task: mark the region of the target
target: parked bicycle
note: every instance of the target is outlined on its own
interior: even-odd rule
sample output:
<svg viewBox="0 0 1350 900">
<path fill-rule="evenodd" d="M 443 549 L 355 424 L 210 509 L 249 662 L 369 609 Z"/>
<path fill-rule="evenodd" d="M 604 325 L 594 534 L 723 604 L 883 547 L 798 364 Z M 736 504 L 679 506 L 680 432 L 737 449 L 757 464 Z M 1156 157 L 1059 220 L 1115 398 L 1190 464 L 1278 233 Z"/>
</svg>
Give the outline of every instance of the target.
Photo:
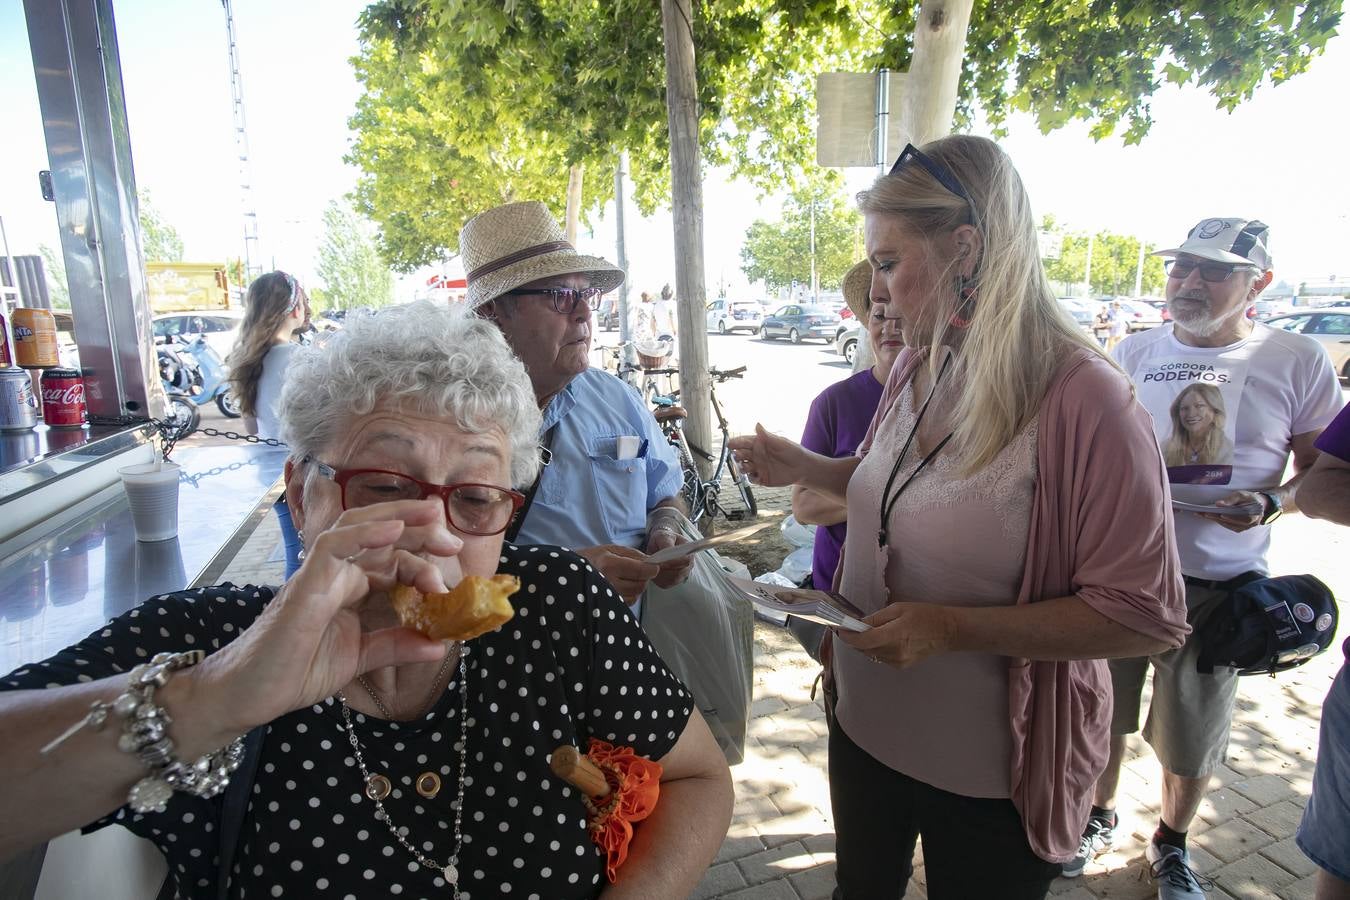
<svg viewBox="0 0 1350 900">
<path fill-rule="evenodd" d="M 729 426 L 716 397 L 715 384 L 743 377 L 745 366 L 730 370 L 709 369 L 712 406 L 722 438 L 720 454 L 715 456 L 687 440 L 683 426 L 688 413 L 678 402 L 678 391 L 653 397 L 654 415 L 670 443 L 676 447 L 684 477 L 682 494 L 689 509 L 689 519 L 697 524 L 705 515 L 711 518 L 720 514 L 729 521 L 739 521 L 757 516 L 757 504 L 748 477 L 740 469 L 728 446 Z M 728 508 L 722 497 L 722 475 L 726 473 L 739 499 L 739 508 Z M 702 479 L 695 462 L 695 455 L 710 462 L 716 459 L 716 464 L 708 480 Z M 658 370 L 650 374 L 666 374 Z"/>
</svg>

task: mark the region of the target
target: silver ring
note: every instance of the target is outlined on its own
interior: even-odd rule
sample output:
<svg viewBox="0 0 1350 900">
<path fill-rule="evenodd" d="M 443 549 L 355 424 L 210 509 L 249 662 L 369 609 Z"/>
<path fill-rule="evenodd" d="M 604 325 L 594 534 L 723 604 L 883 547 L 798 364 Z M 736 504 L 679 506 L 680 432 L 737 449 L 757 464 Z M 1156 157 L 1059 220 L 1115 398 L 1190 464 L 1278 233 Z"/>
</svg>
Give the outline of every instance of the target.
<svg viewBox="0 0 1350 900">
<path fill-rule="evenodd" d="M 344 558 L 344 561 L 351 564 L 355 564 L 357 559 L 360 554 L 359 553 L 353 554 Z"/>
<path fill-rule="evenodd" d="M 874 655 L 869 657 L 872 662 L 878 664 L 882 661 L 876 656 Z"/>
</svg>

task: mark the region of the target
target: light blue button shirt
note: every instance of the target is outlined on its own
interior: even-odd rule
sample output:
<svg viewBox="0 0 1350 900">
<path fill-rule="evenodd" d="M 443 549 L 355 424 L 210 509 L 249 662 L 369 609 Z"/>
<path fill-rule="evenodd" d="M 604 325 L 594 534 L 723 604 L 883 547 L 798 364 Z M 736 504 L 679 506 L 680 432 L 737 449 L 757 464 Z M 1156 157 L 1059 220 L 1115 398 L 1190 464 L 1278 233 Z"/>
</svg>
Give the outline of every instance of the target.
<svg viewBox="0 0 1350 900">
<path fill-rule="evenodd" d="M 616 377 L 599 369 L 588 369 L 552 398 L 543 415 L 543 432 L 557 424 L 551 447 L 551 463 L 545 467 L 535 496 L 516 541 L 521 544 L 550 544 L 573 548 L 610 544 L 639 548 L 645 543 L 647 513 L 663 500 L 679 493 L 683 480 L 676 453 L 636 391 Z M 621 436 L 637 436 L 641 446 L 637 458 L 617 459 L 616 439 Z"/>
</svg>

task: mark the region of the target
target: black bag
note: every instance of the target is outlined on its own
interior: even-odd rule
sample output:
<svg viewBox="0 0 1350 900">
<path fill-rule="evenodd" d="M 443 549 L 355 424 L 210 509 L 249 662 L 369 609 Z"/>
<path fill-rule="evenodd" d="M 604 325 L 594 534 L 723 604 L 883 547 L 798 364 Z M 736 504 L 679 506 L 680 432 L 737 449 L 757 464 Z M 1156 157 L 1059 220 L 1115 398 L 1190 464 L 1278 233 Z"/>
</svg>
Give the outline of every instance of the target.
<svg viewBox="0 0 1350 900">
<path fill-rule="evenodd" d="M 1234 668 L 1238 675 L 1271 674 L 1300 666 L 1327 649 L 1333 641 L 1338 621 L 1336 601 L 1328 587 L 1312 575 L 1292 575 L 1267 578 L 1253 573 L 1250 579 L 1238 584 L 1198 630 L 1194 638 L 1201 643 L 1196 667 L 1202 674 L 1212 674 L 1216 666 Z"/>
</svg>

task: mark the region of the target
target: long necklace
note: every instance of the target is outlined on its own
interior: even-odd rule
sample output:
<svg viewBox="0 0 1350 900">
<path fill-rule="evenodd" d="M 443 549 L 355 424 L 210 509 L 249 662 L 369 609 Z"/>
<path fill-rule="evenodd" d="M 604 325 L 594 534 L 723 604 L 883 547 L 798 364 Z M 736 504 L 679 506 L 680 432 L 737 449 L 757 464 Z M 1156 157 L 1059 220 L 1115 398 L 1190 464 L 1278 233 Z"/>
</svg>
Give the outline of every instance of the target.
<svg viewBox="0 0 1350 900">
<path fill-rule="evenodd" d="M 942 365 L 924 402 L 918 412 L 914 423 L 894 464 L 883 491 L 879 517 L 879 528 L 877 533 L 878 547 L 883 549 L 888 545 L 889 517 L 897 502 L 910 485 L 948 443 L 955 432 L 950 432 L 925 456 L 921 460 L 915 469 L 892 495 L 891 490 L 904 462 L 910 447 L 917 435 L 920 426 L 942 379 L 952 360 L 952 355 L 948 355 Z"/>
<path fill-rule="evenodd" d="M 442 687 L 441 683 L 457 651 L 462 649 L 462 642 L 457 641 L 452 644 L 434 678 L 430 689 L 419 710 L 428 710 L 432 704 L 433 699 Z M 356 676 L 357 682 L 364 688 L 382 715 L 388 720 L 395 719 L 364 674 Z"/>
<path fill-rule="evenodd" d="M 425 855 L 407 840 L 392 821 L 382 803 L 384 794 L 370 790 L 373 780 L 385 777 L 371 774 L 365 762 L 345 697 L 340 690 L 336 695 L 341 705 L 345 729 L 364 782 L 367 786 L 366 795 L 375 803 L 377 820 L 382 821 L 399 844 L 404 847 L 421 866 L 439 873 L 450 886 L 455 900 L 460 898 L 458 865 L 463 844 L 462 823 L 467 765 L 467 741 L 468 733 L 467 716 L 468 696 L 466 659 L 469 654 L 467 646 L 460 646 L 459 668 L 461 700 L 460 707 L 460 756 L 453 831 L 455 848 L 447 863 L 442 864 Z"/>
</svg>

